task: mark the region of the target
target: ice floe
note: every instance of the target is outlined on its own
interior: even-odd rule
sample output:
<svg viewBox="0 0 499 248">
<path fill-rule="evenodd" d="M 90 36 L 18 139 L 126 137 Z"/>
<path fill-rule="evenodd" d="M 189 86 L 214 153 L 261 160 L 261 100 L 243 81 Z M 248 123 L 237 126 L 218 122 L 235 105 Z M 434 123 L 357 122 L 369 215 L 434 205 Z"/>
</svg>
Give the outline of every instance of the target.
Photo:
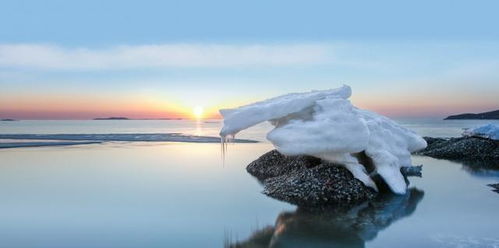
<svg viewBox="0 0 499 248">
<path fill-rule="evenodd" d="M 0 149 L 5 148 L 13 148 L 32 147 L 36 147 L 55 146 L 65 146 L 78 145 L 99 144 L 103 142 L 99 141 L 65 141 L 67 142 L 61 141 L 54 141 L 50 142 L 0 142 Z"/>
<path fill-rule="evenodd" d="M 87 144 L 100 143 L 110 141 L 143 142 L 180 142 L 203 143 L 220 143 L 220 137 L 188 135 L 177 133 L 115 133 L 113 134 L 0 134 L 0 148 L 28 147 L 43 146 L 56 146 L 82 144 Z M 240 143 L 254 143 L 258 141 L 243 139 L 237 139 L 233 142 Z M 36 142 L 13 142 L 10 140 L 36 140 Z M 42 142 L 45 140 L 51 140 L 57 142 Z M 2 142 L 1 139 L 10 141 L 6 142 Z M 80 142 L 66 142 L 68 141 L 82 141 Z"/>
</svg>

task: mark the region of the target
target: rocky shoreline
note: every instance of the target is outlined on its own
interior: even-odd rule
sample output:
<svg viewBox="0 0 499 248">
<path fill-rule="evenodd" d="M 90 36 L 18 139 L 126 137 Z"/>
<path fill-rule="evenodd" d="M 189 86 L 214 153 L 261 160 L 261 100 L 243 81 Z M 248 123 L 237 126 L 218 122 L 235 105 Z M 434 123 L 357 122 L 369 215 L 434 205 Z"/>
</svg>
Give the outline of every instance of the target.
<svg viewBox="0 0 499 248">
<path fill-rule="evenodd" d="M 499 141 L 491 139 L 476 137 L 443 138 L 424 137 L 428 145 L 425 149 L 417 152 L 415 154 L 427 156 L 435 158 L 455 160 L 484 160 L 492 162 L 499 166 Z"/>
</svg>

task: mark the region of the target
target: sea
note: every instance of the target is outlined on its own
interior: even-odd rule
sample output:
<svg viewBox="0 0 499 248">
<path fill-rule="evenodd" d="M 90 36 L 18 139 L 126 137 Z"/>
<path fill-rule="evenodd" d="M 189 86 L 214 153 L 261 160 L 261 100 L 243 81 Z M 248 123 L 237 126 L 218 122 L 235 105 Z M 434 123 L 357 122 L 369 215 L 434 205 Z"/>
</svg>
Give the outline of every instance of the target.
<svg viewBox="0 0 499 248">
<path fill-rule="evenodd" d="M 167 120 L 37 121 L 23 120 L 0 123 L 0 144 L 5 144 L 0 151 L 0 247 L 12 248 L 21 247 L 138 247 L 377 247 L 499 247 L 499 194 L 487 185 L 499 182 L 499 171 L 497 165 L 440 160 L 422 156 L 413 156 L 413 164 L 423 165 L 423 177 L 410 177 L 409 194 L 402 196 L 390 195 L 371 203 L 364 203 L 350 209 L 310 211 L 268 197 L 262 193 L 262 184 L 244 170 L 248 164 L 273 148 L 264 136 L 273 128 L 270 124 L 264 123 L 238 133 L 237 138 L 259 142 L 229 143 L 223 156 L 221 144 L 212 140 L 217 137 L 222 124 L 221 120 Z M 396 119 L 400 124 L 424 136 L 441 137 L 458 137 L 466 129 L 496 121 L 472 120 L 445 120 L 428 118 L 424 119 Z M 95 135 L 124 138 L 123 134 L 130 134 L 134 137 L 131 141 L 115 140 L 92 142 Z M 68 140 L 56 140 L 66 136 L 87 138 L 80 144 L 68 144 Z M 200 136 L 207 139 L 193 139 Z"/>
</svg>

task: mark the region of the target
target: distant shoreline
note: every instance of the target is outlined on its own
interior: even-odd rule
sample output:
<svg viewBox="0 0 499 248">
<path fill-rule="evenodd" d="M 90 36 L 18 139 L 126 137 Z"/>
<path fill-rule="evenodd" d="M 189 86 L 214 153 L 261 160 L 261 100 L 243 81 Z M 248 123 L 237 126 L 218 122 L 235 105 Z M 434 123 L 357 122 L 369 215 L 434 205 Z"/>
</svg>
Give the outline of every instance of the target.
<svg viewBox="0 0 499 248">
<path fill-rule="evenodd" d="M 444 120 L 498 120 L 499 118 L 499 110 L 495 110 L 495 111 L 484 112 L 480 113 L 468 113 L 453 115 L 447 116 L 449 117 L 444 118 Z"/>
<path fill-rule="evenodd" d="M 101 117 L 97 118 L 92 119 L 94 120 L 130 120 L 129 118 L 125 117 Z"/>
<path fill-rule="evenodd" d="M 125 117 L 103 117 L 105 118 L 99 117 L 100 118 L 95 118 L 91 120 L 184 120 L 184 118 L 145 118 L 133 119 Z"/>
</svg>

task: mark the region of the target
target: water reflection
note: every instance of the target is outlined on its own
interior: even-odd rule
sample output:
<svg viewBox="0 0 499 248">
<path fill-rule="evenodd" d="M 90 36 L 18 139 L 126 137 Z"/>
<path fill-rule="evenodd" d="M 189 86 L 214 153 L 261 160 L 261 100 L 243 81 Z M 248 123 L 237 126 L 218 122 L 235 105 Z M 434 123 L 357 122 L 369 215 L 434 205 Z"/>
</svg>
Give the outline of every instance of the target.
<svg viewBox="0 0 499 248">
<path fill-rule="evenodd" d="M 293 212 L 283 212 L 277 218 L 275 226 L 269 226 L 256 231 L 246 240 L 227 245 L 227 247 L 255 248 L 272 247 L 364 247 L 366 241 L 372 240 L 377 236 L 378 232 L 389 226 L 395 221 L 404 217 L 410 216 L 415 210 L 418 204 L 424 196 L 424 192 L 415 188 L 411 188 L 406 195 L 400 195 L 386 194 L 379 197 L 373 201 L 348 209 L 326 209 L 316 210 L 304 209 L 299 207 Z"/>
<path fill-rule="evenodd" d="M 463 170 L 474 176 L 488 178 L 499 178 L 499 162 L 497 161 L 484 161 L 477 160 L 473 161 L 462 161 L 456 162 L 462 165 Z"/>
<path fill-rule="evenodd" d="M 201 120 L 197 120 L 195 124 L 196 126 L 195 130 L 194 135 L 201 136 L 203 136 L 203 124 Z"/>
<path fill-rule="evenodd" d="M 494 192 L 499 193 L 499 183 L 497 184 L 491 184 L 487 185 L 490 186 Z"/>
</svg>

